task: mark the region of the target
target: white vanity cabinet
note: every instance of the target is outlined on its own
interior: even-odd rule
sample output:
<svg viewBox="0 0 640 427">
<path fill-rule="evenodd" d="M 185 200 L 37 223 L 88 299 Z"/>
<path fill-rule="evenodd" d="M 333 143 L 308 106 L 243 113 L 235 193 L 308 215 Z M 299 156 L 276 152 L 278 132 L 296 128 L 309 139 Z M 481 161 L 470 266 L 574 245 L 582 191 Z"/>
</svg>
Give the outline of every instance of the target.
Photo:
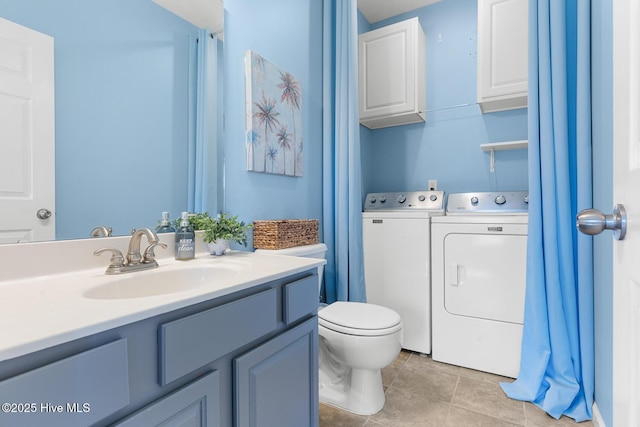
<svg viewBox="0 0 640 427">
<path fill-rule="evenodd" d="M 41 426 L 184 426 L 318 426 L 318 345 L 317 328 L 318 284 L 317 269 L 313 268 L 242 290 L 29 354 L 0 362 L 0 401 L 16 404 L 16 413 L 0 412 L 0 425 Z M 41 409 L 52 407 L 51 413 Z"/>
<path fill-rule="evenodd" d="M 425 121 L 425 104 L 426 100 L 425 85 L 425 35 L 417 17 L 359 35 L 358 51 L 359 63 L 359 105 L 360 123 L 370 129 L 376 129 Z"/>
<path fill-rule="evenodd" d="M 478 0 L 478 10 L 477 101 L 483 113 L 522 108 L 527 108 L 528 84 L 528 0 Z"/>
</svg>

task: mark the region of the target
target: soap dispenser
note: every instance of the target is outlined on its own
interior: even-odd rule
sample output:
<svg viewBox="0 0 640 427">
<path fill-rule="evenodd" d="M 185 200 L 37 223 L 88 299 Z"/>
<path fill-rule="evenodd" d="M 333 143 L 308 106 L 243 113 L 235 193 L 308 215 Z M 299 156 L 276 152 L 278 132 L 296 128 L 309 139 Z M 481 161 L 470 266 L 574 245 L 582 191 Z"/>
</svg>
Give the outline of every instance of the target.
<svg viewBox="0 0 640 427">
<path fill-rule="evenodd" d="M 195 258 L 195 234 L 193 228 L 190 226 L 187 212 L 182 212 L 180 227 L 175 234 L 175 260 L 189 260 Z"/>
<path fill-rule="evenodd" d="M 169 212 L 162 212 L 162 219 L 160 225 L 157 230 L 158 233 L 166 233 L 175 232 L 175 230 L 171 225 L 169 217 Z"/>
</svg>

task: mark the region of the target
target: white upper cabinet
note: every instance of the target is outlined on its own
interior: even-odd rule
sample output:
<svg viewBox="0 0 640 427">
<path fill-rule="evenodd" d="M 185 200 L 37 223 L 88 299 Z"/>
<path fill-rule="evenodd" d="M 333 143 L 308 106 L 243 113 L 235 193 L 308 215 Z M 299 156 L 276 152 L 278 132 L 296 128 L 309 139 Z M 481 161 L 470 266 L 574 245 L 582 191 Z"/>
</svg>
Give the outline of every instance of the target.
<svg viewBox="0 0 640 427">
<path fill-rule="evenodd" d="M 359 105 L 360 123 L 371 129 L 375 129 L 425 121 L 425 39 L 424 32 L 417 17 L 359 35 Z"/>
<path fill-rule="evenodd" d="M 528 0 L 478 0 L 478 26 L 477 101 L 483 113 L 527 107 L 528 79 Z"/>
</svg>

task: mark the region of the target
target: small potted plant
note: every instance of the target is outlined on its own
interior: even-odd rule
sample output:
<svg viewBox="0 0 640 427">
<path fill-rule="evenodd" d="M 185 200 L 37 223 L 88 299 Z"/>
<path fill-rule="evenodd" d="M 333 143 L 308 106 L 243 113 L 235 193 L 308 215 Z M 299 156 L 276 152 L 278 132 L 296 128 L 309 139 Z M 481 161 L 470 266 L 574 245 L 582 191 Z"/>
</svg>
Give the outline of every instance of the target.
<svg viewBox="0 0 640 427">
<path fill-rule="evenodd" d="M 212 255 L 223 255 L 225 251 L 229 248 L 229 241 L 234 241 L 245 246 L 247 242 L 246 232 L 251 228 L 251 224 L 247 225 L 244 222 L 238 221 L 237 216 L 230 216 L 224 213 L 220 214 L 214 219 L 207 212 L 195 214 L 189 217 L 190 223 L 195 230 L 200 230 L 204 231 L 203 240 L 207 245 Z"/>
</svg>

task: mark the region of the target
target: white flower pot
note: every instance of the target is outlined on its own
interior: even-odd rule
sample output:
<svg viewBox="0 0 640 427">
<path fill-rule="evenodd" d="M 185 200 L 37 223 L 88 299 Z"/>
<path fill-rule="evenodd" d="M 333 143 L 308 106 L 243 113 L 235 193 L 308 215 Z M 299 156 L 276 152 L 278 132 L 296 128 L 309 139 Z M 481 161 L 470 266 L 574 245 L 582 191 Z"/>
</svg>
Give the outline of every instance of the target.
<svg viewBox="0 0 640 427">
<path fill-rule="evenodd" d="M 208 249 L 211 255 L 214 255 L 219 256 L 224 254 L 227 249 L 229 249 L 229 241 L 225 239 L 217 239 L 216 241 L 208 243 L 207 244 Z"/>
</svg>

